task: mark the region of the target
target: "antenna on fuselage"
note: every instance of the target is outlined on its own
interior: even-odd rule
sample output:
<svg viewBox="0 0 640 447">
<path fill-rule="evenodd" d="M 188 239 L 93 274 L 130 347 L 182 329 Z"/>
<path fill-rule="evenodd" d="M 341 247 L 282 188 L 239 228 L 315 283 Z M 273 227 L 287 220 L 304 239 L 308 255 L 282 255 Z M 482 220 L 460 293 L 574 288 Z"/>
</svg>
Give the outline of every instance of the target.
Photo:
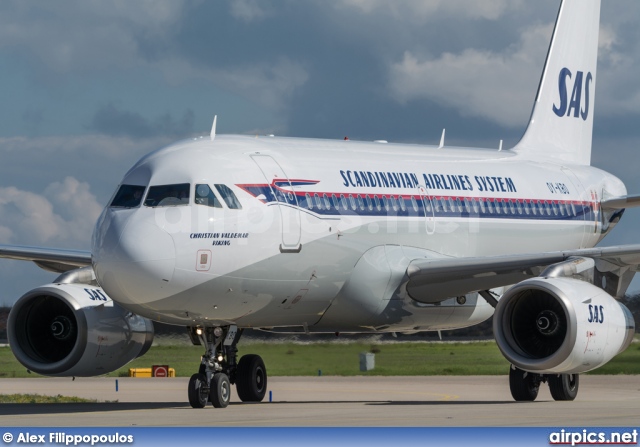
<svg viewBox="0 0 640 447">
<path fill-rule="evenodd" d="M 212 129 L 211 127 L 210 137 L 212 141 L 215 139 L 216 134 L 217 116 L 218 115 L 215 115 L 213 120 Z"/>
<path fill-rule="evenodd" d="M 443 130 L 440 142 L 440 144 L 438 148 L 438 149 L 442 149 L 444 147 L 444 143 L 445 139 L 446 128 L 444 129 Z"/>
</svg>

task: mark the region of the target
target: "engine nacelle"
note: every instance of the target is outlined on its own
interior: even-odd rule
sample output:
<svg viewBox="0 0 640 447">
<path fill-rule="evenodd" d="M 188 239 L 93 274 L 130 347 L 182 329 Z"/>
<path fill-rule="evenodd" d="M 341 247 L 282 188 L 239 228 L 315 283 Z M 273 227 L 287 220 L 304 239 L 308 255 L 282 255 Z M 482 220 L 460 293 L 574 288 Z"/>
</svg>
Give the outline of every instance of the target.
<svg viewBox="0 0 640 447">
<path fill-rule="evenodd" d="M 145 353 L 151 345 L 154 333 L 152 321 L 131 313 L 112 301 L 100 288 L 82 284 L 50 284 L 35 289 L 27 293 L 18 300 L 11 310 L 8 321 L 8 337 L 11 348 L 19 362 L 31 371 L 48 376 L 96 376 L 112 372 Z"/>
<path fill-rule="evenodd" d="M 630 311 L 600 288 L 579 279 L 561 278 L 535 278 L 526 280 L 509 289 L 500 299 L 495 311 L 493 327 L 497 344 L 507 360 L 522 370 L 539 373 L 574 374 L 585 372 L 602 366 L 629 346 L 635 334 L 635 324 Z"/>
</svg>

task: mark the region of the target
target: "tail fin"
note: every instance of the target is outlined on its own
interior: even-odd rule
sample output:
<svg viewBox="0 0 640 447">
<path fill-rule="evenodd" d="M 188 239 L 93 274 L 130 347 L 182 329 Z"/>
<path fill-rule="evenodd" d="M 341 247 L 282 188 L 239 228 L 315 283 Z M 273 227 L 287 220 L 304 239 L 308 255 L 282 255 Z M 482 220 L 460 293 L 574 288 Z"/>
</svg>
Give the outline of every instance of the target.
<svg viewBox="0 0 640 447">
<path fill-rule="evenodd" d="M 567 162 L 586 165 L 590 165 L 593 122 L 600 13 L 601 0 L 562 0 L 540 84 L 529 124 L 523 137 L 513 150 L 519 153 L 539 157 L 556 158 Z"/>
</svg>

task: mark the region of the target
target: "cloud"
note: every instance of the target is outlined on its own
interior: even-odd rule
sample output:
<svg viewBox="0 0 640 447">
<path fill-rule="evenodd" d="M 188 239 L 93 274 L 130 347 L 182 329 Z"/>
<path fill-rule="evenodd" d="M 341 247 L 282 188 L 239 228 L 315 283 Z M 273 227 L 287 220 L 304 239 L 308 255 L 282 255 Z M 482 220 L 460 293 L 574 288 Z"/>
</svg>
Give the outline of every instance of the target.
<svg viewBox="0 0 640 447">
<path fill-rule="evenodd" d="M 213 71 L 214 78 L 222 85 L 266 107 L 277 110 L 286 107 L 296 91 L 307 82 L 309 75 L 300 63 L 294 62 L 286 58 L 280 58 L 277 62 L 270 64 L 265 63 L 241 67 Z"/>
<path fill-rule="evenodd" d="M 391 14 L 394 18 L 400 18 L 404 20 L 424 22 L 431 21 L 444 16 L 450 17 L 495 20 L 501 17 L 506 11 L 519 8 L 523 4 L 522 0 L 485 0 L 481 1 L 473 0 L 408 0 L 397 2 L 393 2 L 385 0 L 342 0 L 338 4 L 344 7 L 349 7 L 368 14 L 375 13 Z"/>
<path fill-rule="evenodd" d="M 20 61 L 27 61 L 37 84 L 74 82 L 68 75 L 84 79 L 88 76 L 104 77 L 109 73 L 117 73 L 136 78 L 143 72 L 164 78 L 160 81 L 182 88 L 195 80 L 217 85 L 276 111 L 286 106 L 294 91 L 306 82 L 308 75 L 302 64 L 280 55 L 280 45 L 273 46 L 268 54 L 259 54 L 251 38 L 247 48 L 238 48 L 238 42 L 224 42 L 224 54 L 240 54 L 244 56 L 222 61 L 217 56 L 221 30 L 233 19 L 254 23 L 275 14 L 270 4 L 253 0 L 233 0 L 228 7 L 212 4 L 198 10 L 199 1 L 169 0 L 131 2 L 122 0 L 108 2 L 71 0 L 56 5 L 45 2 L 35 8 L 18 1 L 0 2 L 0 50 L 5 54 L 11 54 Z M 109 104 L 97 113 L 92 128 L 111 135 L 149 136 L 158 126 L 159 122 L 148 122 L 134 112 L 121 111 Z M 217 31 L 191 34 L 195 13 L 211 15 L 210 25 Z M 162 128 L 163 134 L 174 134 L 182 130 L 183 122 L 164 116 L 159 120 L 170 128 Z M 206 50 L 194 53 L 188 50 L 203 44 Z M 221 31 L 230 39 L 234 39 L 234 33 Z M 268 40 L 268 36 L 254 35 L 255 39 Z M 243 36 L 252 34 L 250 29 Z"/>
<path fill-rule="evenodd" d="M 43 2 L 36 5 L 15 0 L 0 2 L 0 48 L 5 48 L 35 63 L 44 65 L 52 72 L 63 74 L 73 71 L 83 71 L 96 72 L 107 68 L 140 65 L 139 49 L 150 41 L 165 41 L 179 22 L 187 2 L 183 0 L 144 0 L 133 2 L 118 0 L 107 2 L 96 0 L 74 0 L 63 2 Z"/>
<path fill-rule="evenodd" d="M 395 99 L 402 103 L 423 99 L 434 101 L 446 107 L 454 108 L 463 116 L 480 117 L 507 127 L 522 126 L 527 120 L 530 109 L 512 106 L 516 104 L 533 103 L 535 92 L 528 90 L 527 86 L 534 85 L 542 70 L 542 65 L 552 30 L 550 25 L 530 27 L 524 30 L 518 43 L 501 52 L 473 49 L 467 49 L 458 54 L 446 53 L 435 59 L 420 60 L 410 52 L 405 52 L 402 60 L 392 65 L 389 76 L 389 89 Z"/>
<path fill-rule="evenodd" d="M 256 0 L 231 0 L 230 6 L 229 8 L 231 16 L 237 19 L 248 23 L 260 20 L 272 15 L 272 12 L 268 10 L 274 7 L 263 0 L 259 2 Z M 265 9 L 265 3 L 269 7 Z"/>
<path fill-rule="evenodd" d="M 620 30 L 615 30 L 612 26 L 603 25 L 600 30 L 599 41 L 599 58 L 597 92 L 597 101 L 598 113 L 606 116 L 610 116 L 621 120 L 626 123 L 635 118 L 640 111 L 640 85 L 637 81 L 639 50 L 636 45 L 634 52 L 628 42 L 624 42 L 631 37 L 622 35 Z M 628 129 L 635 129 L 632 125 Z"/>
<path fill-rule="evenodd" d="M 120 136 L 93 134 L 87 135 L 73 135 L 30 137 L 21 136 L 0 138 L 0 154 L 4 154 L 5 161 L 9 156 L 16 155 L 31 162 L 33 166 L 37 165 L 40 159 L 45 159 L 46 164 L 51 161 L 47 157 L 54 157 L 64 165 L 74 161 L 73 154 L 78 155 L 90 156 L 94 162 L 101 159 L 120 159 L 127 154 L 138 156 L 167 145 L 175 139 L 162 135 L 141 140 L 127 136 Z"/>
<path fill-rule="evenodd" d="M 281 57 L 272 61 L 238 65 L 231 65 L 223 67 L 217 66 L 212 67 L 180 65 L 177 60 L 167 60 L 163 62 L 163 71 L 170 80 L 177 83 L 185 82 L 191 79 L 201 79 L 211 82 L 244 98 L 256 104 L 276 112 L 281 112 L 289 106 L 292 98 L 307 82 L 309 75 L 303 64 L 285 57 Z"/>
<path fill-rule="evenodd" d="M 87 183 L 83 183 L 71 177 L 66 177 L 63 182 L 53 183 L 47 187 L 43 194 L 39 194 L 14 187 L 6 187 L 0 188 L 0 243 L 18 243 L 34 245 L 40 244 L 70 246 L 88 246 L 92 230 L 102 207 L 98 204 Z"/>
<path fill-rule="evenodd" d="M 92 194 L 88 183 L 83 183 L 72 177 L 67 177 L 61 182 L 56 182 L 52 183 L 45 189 L 44 194 L 53 205 L 56 212 L 59 215 L 68 223 L 72 223 L 77 227 L 76 230 L 68 229 L 74 234 L 82 234 L 86 227 L 87 222 L 92 227 L 102 210 L 102 206 L 96 201 L 96 197 Z"/>
<path fill-rule="evenodd" d="M 164 136 L 183 137 L 193 133 L 195 118 L 192 110 L 187 110 L 179 120 L 175 120 L 169 112 L 158 117 L 154 120 L 150 121 L 138 113 L 119 109 L 114 104 L 110 103 L 96 111 L 88 128 L 103 134 L 115 136 L 127 136 L 135 138 L 146 138 L 154 136 Z"/>
<path fill-rule="evenodd" d="M 176 138 L 170 137 L 136 138 L 121 136 L 117 137 L 105 135 L 81 135 L 74 136 L 21 137 L 0 138 L 0 187 L 16 187 L 20 190 L 42 195 L 50 204 L 58 206 L 62 203 L 53 201 L 53 196 L 42 193 L 53 190 L 50 184 L 63 183 L 66 177 L 74 178 L 81 184 L 90 184 L 90 190 L 97 198 L 97 202 L 104 205 L 112 194 L 123 175 L 143 155 L 172 143 Z M 60 209 L 56 207 L 56 213 L 70 220 Z M 81 189 L 76 189 L 72 194 L 77 197 Z M 84 203 L 91 203 L 91 200 L 82 199 Z M 67 184 L 68 189 L 72 190 L 71 185 Z M 19 243 L 30 243 L 26 240 Z"/>
</svg>

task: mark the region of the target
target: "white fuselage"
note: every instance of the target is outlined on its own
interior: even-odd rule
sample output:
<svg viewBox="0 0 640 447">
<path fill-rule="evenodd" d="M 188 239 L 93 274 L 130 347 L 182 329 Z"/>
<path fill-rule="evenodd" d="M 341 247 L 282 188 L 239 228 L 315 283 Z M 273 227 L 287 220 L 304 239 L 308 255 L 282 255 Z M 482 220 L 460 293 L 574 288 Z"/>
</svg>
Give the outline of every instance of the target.
<svg viewBox="0 0 640 447">
<path fill-rule="evenodd" d="M 462 300 L 453 298 L 437 304 L 421 304 L 408 297 L 403 287 L 407 264 L 415 258 L 474 257 L 593 247 L 621 216 L 601 214 L 599 203 L 604 198 L 626 195 L 624 185 L 616 178 L 596 168 L 528 159 L 511 151 L 446 148 L 392 144 L 265 137 L 219 136 L 181 142 L 143 157 L 125 176 L 121 185 L 152 186 L 189 184 L 189 198 L 146 207 L 144 199 L 137 207 L 106 207 L 97 224 L 93 239 L 93 264 L 99 283 L 114 301 L 142 316 L 174 324 L 208 326 L 233 323 L 241 327 L 296 328 L 312 331 L 410 331 L 450 329 L 474 324 L 488 318 L 494 309 L 474 293 Z M 196 185 L 207 185 L 217 194 L 219 208 L 196 203 Z M 214 185 L 224 185 L 233 191 L 241 207 L 230 208 Z"/>
</svg>

